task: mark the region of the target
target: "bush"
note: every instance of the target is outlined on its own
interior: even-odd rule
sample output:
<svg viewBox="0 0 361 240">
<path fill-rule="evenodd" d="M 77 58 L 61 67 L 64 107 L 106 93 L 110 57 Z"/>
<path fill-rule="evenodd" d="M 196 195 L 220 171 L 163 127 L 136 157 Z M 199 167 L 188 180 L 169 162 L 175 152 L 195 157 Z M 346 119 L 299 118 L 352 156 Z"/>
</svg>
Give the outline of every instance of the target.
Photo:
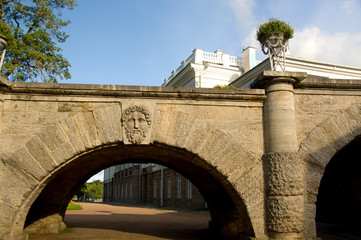
<svg viewBox="0 0 361 240">
<path fill-rule="evenodd" d="M 283 21 L 279 20 L 275 18 L 271 18 L 269 21 L 265 22 L 259 26 L 257 32 L 256 37 L 259 42 L 263 45 L 268 37 L 269 37 L 274 33 L 283 33 L 285 42 L 289 39 L 293 38 L 294 30 L 289 24 Z"/>
</svg>

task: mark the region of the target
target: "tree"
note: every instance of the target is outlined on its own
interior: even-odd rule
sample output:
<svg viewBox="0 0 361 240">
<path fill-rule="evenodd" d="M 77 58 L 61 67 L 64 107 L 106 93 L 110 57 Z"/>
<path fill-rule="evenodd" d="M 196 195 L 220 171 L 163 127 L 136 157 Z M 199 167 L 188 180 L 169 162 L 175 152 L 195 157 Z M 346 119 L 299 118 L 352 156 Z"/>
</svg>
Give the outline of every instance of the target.
<svg viewBox="0 0 361 240">
<path fill-rule="evenodd" d="M 95 199 L 102 199 L 103 195 L 103 182 L 99 180 L 96 180 L 90 183 L 86 183 L 86 189 L 85 193 L 94 196 Z"/>
<path fill-rule="evenodd" d="M 77 191 L 75 195 L 76 195 L 77 199 L 80 199 L 83 195 L 84 197 L 85 192 L 87 191 L 87 187 L 86 183 L 84 184 L 83 184 L 81 188 Z"/>
<path fill-rule="evenodd" d="M 78 199 L 79 199 L 85 195 L 85 194 L 89 196 L 94 196 L 95 199 L 102 199 L 103 195 L 103 182 L 99 180 L 95 180 L 95 181 L 88 183 L 84 183 L 82 187 L 77 191 L 76 195 Z"/>
<path fill-rule="evenodd" d="M 0 20 L 2 25 L 6 24 L 10 27 L 13 40 L 8 46 L 4 63 L 1 74 L 11 81 L 32 81 L 57 82 L 57 79 L 69 79 L 70 75 L 69 71 L 70 63 L 60 54 L 61 48 L 56 44 L 65 42 L 68 37 L 62 29 L 70 23 L 70 20 L 62 20 L 61 10 L 66 9 L 72 9 L 77 5 L 75 0 L 0 0 L 0 12 L 1 10 Z M 0 34 L 4 35 L 2 31 L 0 28 Z M 9 35 L 5 37 L 9 38 Z"/>
</svg>

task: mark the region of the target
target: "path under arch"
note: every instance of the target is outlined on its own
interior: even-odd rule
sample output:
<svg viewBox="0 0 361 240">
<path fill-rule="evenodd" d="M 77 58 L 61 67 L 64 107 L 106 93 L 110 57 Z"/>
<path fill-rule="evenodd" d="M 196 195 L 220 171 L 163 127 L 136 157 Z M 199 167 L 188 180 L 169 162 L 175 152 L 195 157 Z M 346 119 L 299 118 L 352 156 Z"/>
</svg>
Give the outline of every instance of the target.
<svg viewBox="0 0 361 240">
<path fill-rule="evenodd" d="M 211 234 L 208 229 L 208 222 L 210 218 L 208 211 L 197 212 L 183 211 L 137 207 L 124 206 L 100 203 L 79 203 L 85 209 L 81 210 L 66 211 L 65 220 L 69 228 L 71 228 L 69 232 L 57 234 L 47 234 L 43 235 L 39 234 L 34 235 L 30 235 L 29 240 L 44 240 L 51 239 L 56 240 L 79 239 L 93 240 L 97 239 L 140 240 L 180 239 L 195 240 L 201 240 L 212 239 Z"/>
</svg>

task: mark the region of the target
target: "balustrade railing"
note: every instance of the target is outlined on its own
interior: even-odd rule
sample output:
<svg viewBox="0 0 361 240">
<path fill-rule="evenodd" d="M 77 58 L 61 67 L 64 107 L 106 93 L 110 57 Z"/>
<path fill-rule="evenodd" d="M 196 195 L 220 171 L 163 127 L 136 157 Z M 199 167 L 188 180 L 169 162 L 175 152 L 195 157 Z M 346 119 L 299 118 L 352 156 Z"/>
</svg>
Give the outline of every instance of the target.
<svg viewBox="0 0 361 240">
<path fill-rule="evenodd" d="M 222 58 L 222 54 L 216 53 L 206 52 L 202 51 L 202 61 L 204 62 L 216 64 L 223 64 Z"/>
<path fill-rule="evenodd" d="M 243 63 L 243 59 L 240 57 L 235 56 L 231 56 L 227 54 L 225 54 L 221 51 L 217 50 L 215 53 L 209 52 L 204 51 L 200 49 L 195 49 L 192 54 L 192 55 L 182 62 L 181 64 L 176 70 L 172 71 L 172 75 L 164 80 L 163 86 L 165 85 L 172 79 L 190 63 L 207 63 L 223 65 L 224 66 L 241 67 Z"/>
</svg>

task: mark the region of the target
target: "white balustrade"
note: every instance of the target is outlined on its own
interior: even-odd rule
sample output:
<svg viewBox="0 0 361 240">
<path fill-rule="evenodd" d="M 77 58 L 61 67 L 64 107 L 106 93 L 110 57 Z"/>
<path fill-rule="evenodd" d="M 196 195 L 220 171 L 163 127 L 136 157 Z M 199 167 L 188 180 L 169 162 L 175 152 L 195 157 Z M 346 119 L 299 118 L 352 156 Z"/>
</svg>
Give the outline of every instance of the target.
<svg viewBox="0 0 361 240">
<path fill-rule="evenodd" d="M 192 55 L 182 62 L 181 64 L 176 70 L 172 71 L 172 75 L 164 80 L 164 84 L 163 85 L 167 84 L 168 82 L 180 72 L 190 63 L 200 63 L 198 64 L 206 63 L 217 64 L 225 66 L 241 67 L 243 63 L 243 61 L 241 57 L 233 56 L 227 55 L 229 54 L 224 54 L 222 51 L 218 50 L 214 53 L 210 52 L 206 52 L 200 49 L 195 49 L 192 54 Z"/>
</svg>

